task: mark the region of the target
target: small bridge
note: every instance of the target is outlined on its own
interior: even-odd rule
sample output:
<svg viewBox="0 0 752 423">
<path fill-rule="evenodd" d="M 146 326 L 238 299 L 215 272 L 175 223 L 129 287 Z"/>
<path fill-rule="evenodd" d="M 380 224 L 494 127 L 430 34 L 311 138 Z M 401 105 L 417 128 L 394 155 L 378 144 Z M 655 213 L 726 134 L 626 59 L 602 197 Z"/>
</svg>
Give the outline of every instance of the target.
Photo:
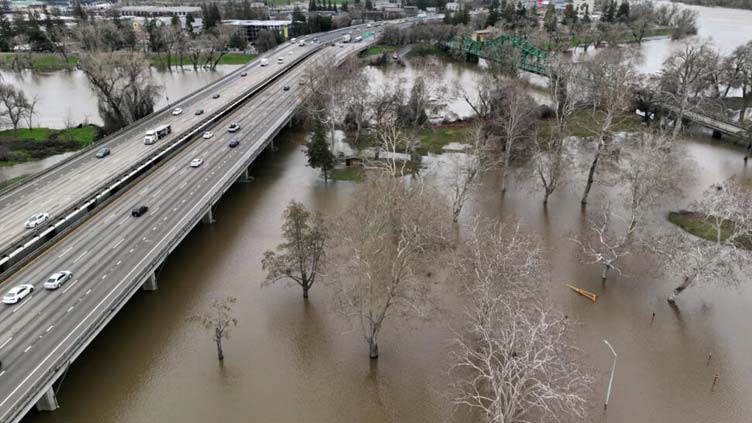
<svg viewBox="0 0 752 423">
<path fill-rule="evenodd" d="M 478 41 L 466 36 L 458 37 L 448 44 L 450 48 L 456 49 L 460 49 L 466 53 L 475 56 L 499 63 L 508 63 L 513 59 L 518 68 L 525 71 L 544 76 L 548 76 L 546 65 L 546 61 L 547 53 L 543 50 L 530 43 L 527 39 L 516 35 L 501 35 L 500 37 L 485 41 Z M 509 51 L 506 47 L 511 47 L 515 49 L 519 52 L 519 57 L 510 57 Z"/>
</svg>

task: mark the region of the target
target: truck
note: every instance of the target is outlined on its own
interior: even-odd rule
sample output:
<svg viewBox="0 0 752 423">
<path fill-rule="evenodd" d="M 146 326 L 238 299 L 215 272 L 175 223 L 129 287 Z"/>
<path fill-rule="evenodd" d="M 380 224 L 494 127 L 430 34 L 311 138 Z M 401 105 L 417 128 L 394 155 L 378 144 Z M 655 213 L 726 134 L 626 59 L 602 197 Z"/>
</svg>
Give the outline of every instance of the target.
<svg viewBox="0 0 752 423">
<path fill-rule="evenodd" d="M 165 125 L 162 125 L 154 129 L 150 130 L 146 132 L 144 140 L 144 144 L 149 145 L 154 144 L 158 140 L 165 137 L 171 133 L 171 127 L 170 123 Z"/>
<path fill-rule="evenodd" d="M 351 35 L 349 34 L 345 34 L 343 37 L 343 43 L 349 43 L 351 40 Z"/>
<path fill-rule="evenodd" d="M 262 58 L 260 61 L 260 66 L 267 66 L 269 62 L 267 58 Z"/>
</svg>

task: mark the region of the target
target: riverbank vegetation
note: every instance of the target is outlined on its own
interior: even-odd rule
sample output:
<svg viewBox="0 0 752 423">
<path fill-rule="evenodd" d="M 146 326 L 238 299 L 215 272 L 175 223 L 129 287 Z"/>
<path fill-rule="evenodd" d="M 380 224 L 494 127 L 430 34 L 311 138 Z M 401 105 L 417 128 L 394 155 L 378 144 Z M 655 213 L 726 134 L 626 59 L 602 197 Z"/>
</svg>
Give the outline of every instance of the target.
<svg viewBox="0 0 752 423">
<path fill-rule="evenodd" d="M 99 128 L 90 125 L 81 127 L 58 130 L 46 128 L 20 129 L 0 131 L 0 166 L 7 166 L 33 160 L 37 160 L 61 153 L 80 150 L 92 144 L 99 136 Z"/>
</svg>

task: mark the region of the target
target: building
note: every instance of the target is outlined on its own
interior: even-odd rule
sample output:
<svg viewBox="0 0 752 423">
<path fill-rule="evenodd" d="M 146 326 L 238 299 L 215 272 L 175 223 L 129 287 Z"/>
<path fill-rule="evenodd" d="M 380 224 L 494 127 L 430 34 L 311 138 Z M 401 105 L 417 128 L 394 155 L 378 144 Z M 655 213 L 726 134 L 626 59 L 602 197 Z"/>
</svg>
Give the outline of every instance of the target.
<svg viewBox="0 0 752 423">
<path fill-rule="evenodd" d="M 151 6 L 145 5 L 143 6 L 123 6 L 118 8 L 119 16 L 128 17 L 156 17 L 173 16 L 184 17 L 190 12 L 194 17 L 198 17 L 202 15 L 201 8 L 193 6 Z"/>
<path fill-rule="evenodd" d="M 445 4 L 445 9 L 448 11 L 453 12 L 458 11 L 460 7 L 460 3 L 456 2 L 449 2 Z"/>
<path fill-rule="evenodd" d="M 581 15 L 585 15 L 585 13 L 592 15 L 595 5 L 595 0 L 574 0 L 573 5 L 574 9 Z"/>
<path fill-rule="evenodd" d="M 292 22 L 289 20 L 226 20 L 222 21 L 222 26 L 234 27 L 241 35 L 245 41 L 251 43 L 255 42 L 257 36 L 260 31 L 269 30 L 276 32 L 284 39 L 288 39 L 288 29 Z"/>
</svg>

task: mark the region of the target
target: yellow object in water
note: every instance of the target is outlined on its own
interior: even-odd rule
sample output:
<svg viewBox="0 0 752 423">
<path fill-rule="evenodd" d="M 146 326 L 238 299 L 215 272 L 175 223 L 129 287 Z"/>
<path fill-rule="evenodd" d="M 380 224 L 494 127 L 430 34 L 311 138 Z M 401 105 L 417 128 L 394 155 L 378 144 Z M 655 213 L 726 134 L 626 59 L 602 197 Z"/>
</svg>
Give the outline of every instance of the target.
<svg viewBox="0 0 752 423">
<path fill-rule="evenodd" d="M 592 302 L 596 302 L 598 297 L 597 294 L 593 293 L 590 292 L 580 288 L 578 288 L 569 284 L 566 284 L 566 286 L 578 293 L 578 294 L 587 298 L 591 300 Z"/>
</svg>

